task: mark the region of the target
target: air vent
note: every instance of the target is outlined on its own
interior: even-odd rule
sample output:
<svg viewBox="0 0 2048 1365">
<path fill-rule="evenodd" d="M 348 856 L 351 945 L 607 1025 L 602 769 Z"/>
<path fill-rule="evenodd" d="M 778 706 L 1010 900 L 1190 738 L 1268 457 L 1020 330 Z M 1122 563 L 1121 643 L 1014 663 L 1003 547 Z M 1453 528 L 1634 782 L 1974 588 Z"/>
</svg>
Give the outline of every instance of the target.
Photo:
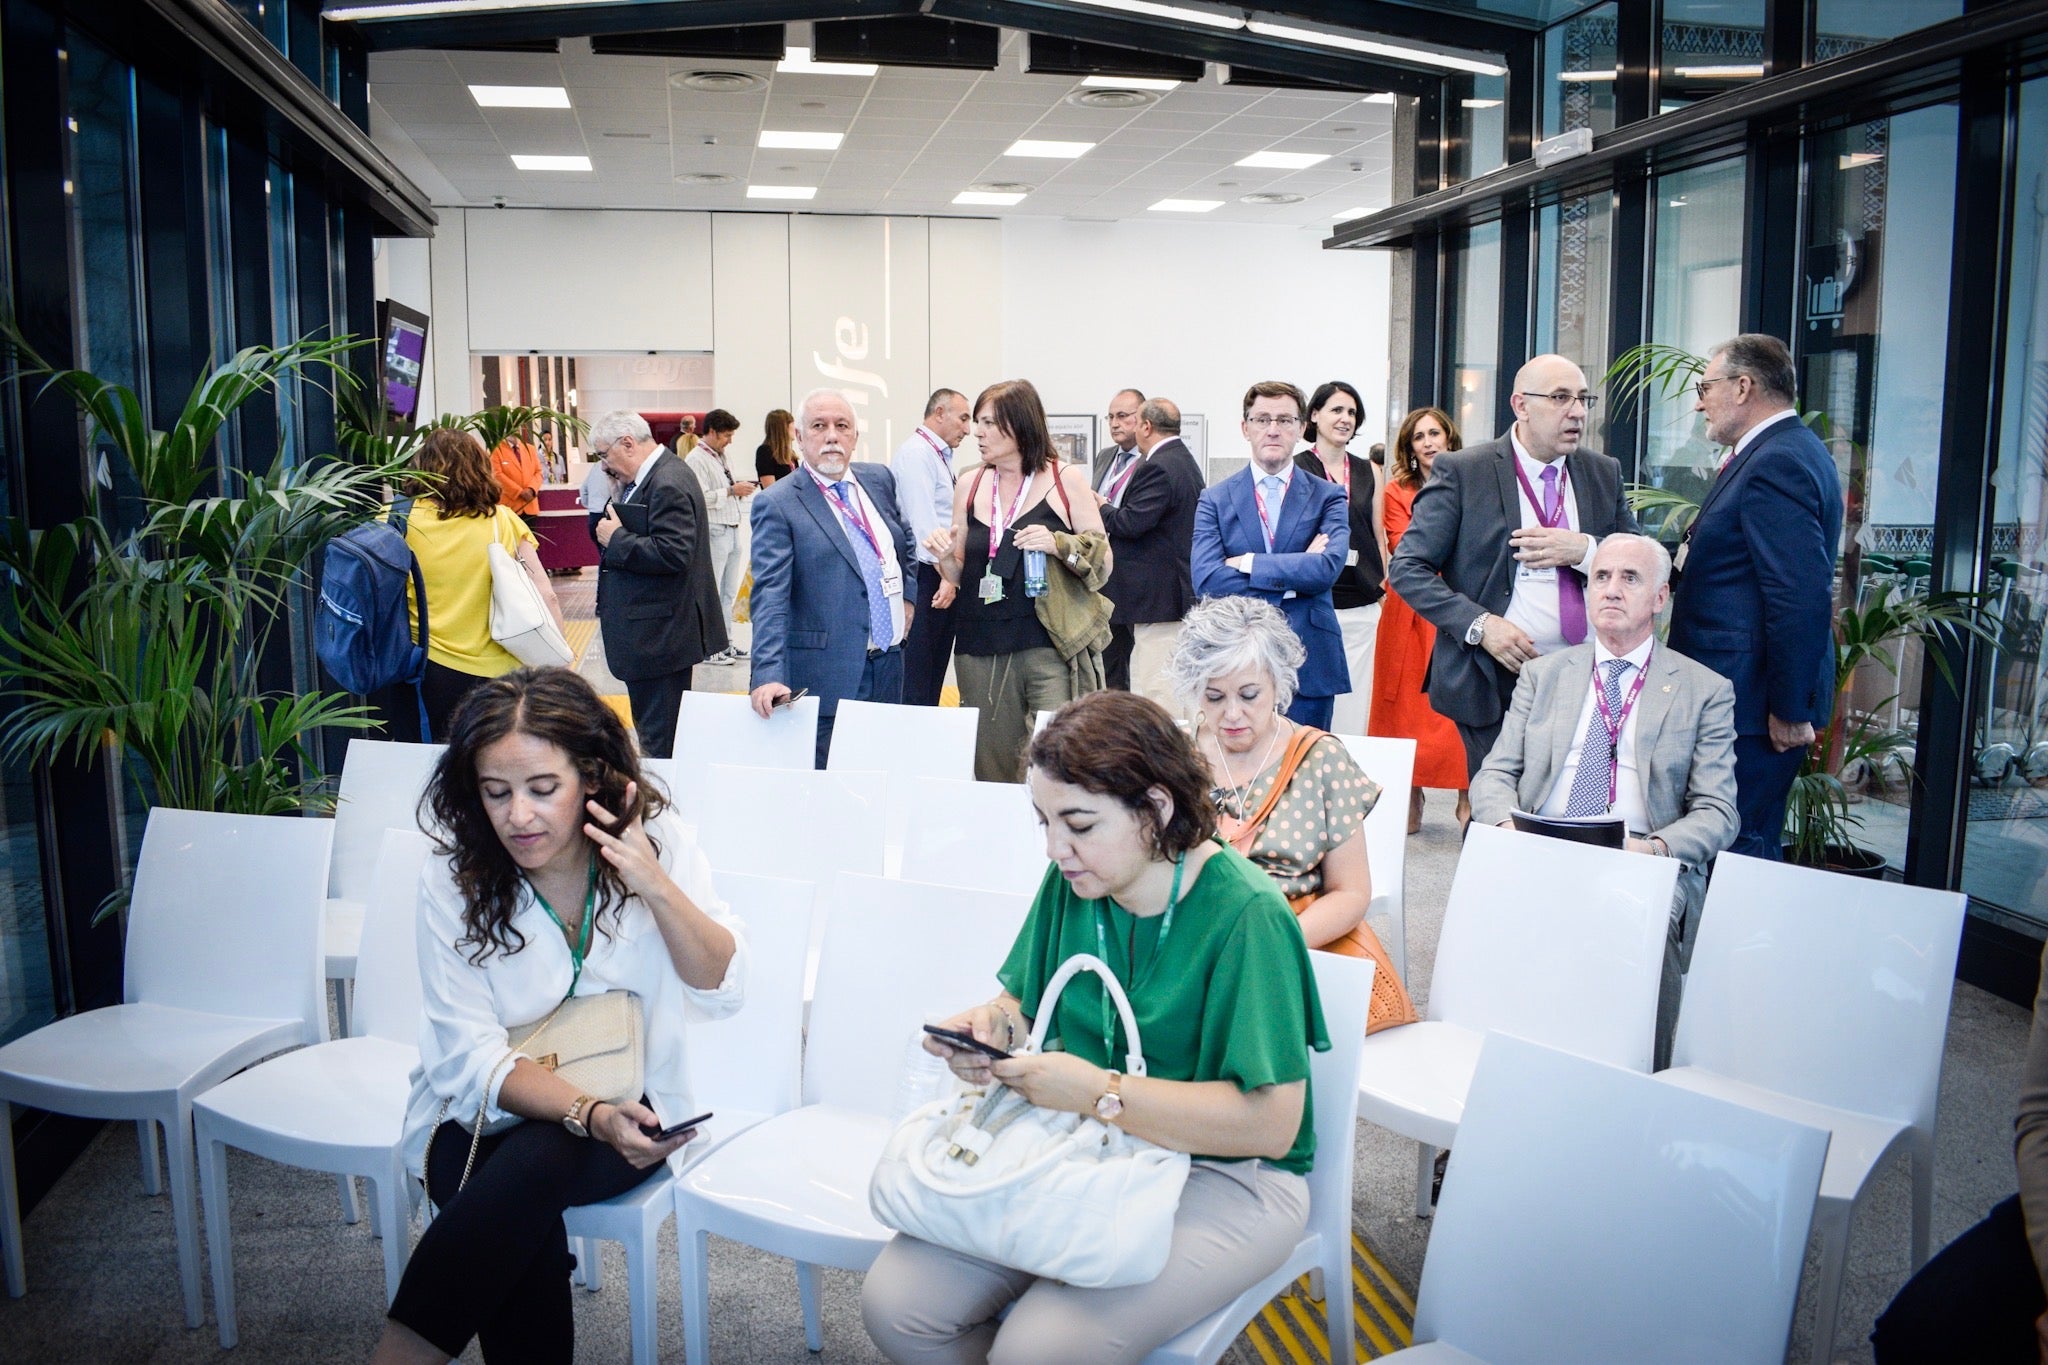
<svg viewBox="0 0 2048 1365">
<path fill-rule="evenodd" d="M 1268 206 L 1289 205 L 1303 202 L 1305 197 L 1301 194 L 1280 192 L 1262 192 L 1240 196 L 1238 202 L 1249 205 Z"/>
<path fill-rule="evenodd" d="M 605 131 L 599 135 L 605 139 L 627 140 L 651 140 L 655 134 L 645 131 Z"/>
<path fill-rule="evenodd" d="M 1076 90 L 1065 97 L 1065 102 L 1076 106 L 1104 109 L 1129 109 L 1142 107 L 1158 102 L 1159 92 L 1120 87 L 1116 88 L 1093 88 Z"/>
<path fill-rule="evenodd" d="M 709 186 L 733 183 L 737 177 L 730 174 L 711 172 L 688 172 L 677 174 L 674 178 L 675 184 L 691 186 Z"/>
<path fill-rule="evenodd" d="M 979 182 L 968 187 L 972 192 L 998 194 L 1030 194 L 1036 189 L 1035 185 L 1013 182 Z"/>
<path fill-rule="evenodd" d="M 697 70 L 670 76 L 670 82 L 676 85 L 710 93 L 737 93 L 760 88 L 765 82 L 761 76 L 747 72 L 730 70 Z"/>
</svg>

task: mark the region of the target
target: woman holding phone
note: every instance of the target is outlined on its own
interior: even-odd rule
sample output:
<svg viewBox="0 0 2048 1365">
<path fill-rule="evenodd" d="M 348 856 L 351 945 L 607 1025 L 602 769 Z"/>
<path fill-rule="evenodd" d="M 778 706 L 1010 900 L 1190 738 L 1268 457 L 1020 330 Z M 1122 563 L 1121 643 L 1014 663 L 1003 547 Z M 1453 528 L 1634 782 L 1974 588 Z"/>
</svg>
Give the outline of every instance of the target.
<svg viewBox="0 0 2048 1365">
<path fill-rule="evenodd" d="M 486 1360 L 571 1360 L 574 1331 L 563 1210 L 631 1190 L 690 1139 L 690 1130 L 655 1137 L 695 1112 L 686 1062 L 686 1004 L 719 1018 L 739 1008 L 746 967 L 738 924 L 715 894 L 707 860 L 642 775 L 631 734 L 579 674 L 554 668 L 518 670 L 475 687 L 456 710 L 448 743 L 421 801 L 420 823 L 440 845 L 421 878 L 418 936 L 425 1026 L 404 1132 L 405 1160 L 439 1210 L 411 1256 L 374 1359 L 379 1362 L 446 1361 L 478 1337 Z M 615 1104 L 595 1099 L 508 1042 L 509 1030 L 548 1018 L 565 1000 L 628 991 L 642 1018 L 644 1094 Z"/>
</svg>

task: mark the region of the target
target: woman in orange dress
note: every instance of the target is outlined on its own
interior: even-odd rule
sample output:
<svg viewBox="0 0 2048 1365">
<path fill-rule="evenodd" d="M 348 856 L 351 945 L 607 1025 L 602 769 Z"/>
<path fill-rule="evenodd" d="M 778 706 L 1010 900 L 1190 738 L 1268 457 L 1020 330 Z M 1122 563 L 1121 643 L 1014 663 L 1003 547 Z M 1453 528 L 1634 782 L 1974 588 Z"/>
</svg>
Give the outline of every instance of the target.
<svg viewBox="0 0 2048 1365">
<path fill-rule="evenodd" d="M 1470 819 L 1465 751 L 1454 723 L 1433 710 L 1422 685 L 1435 637 L 1434 628 L 1402 600 L 1389 583 L 1378 628 L 1368 734 L 1417 740 L 1417 748 L 1408 826 L 1411 835 L 1420 828 L 1426 786 L 1458 791 L 1457 817 L 1461 825 Z M 1375 493 L 1373 512 L 1388 563 L 1410 522 L 1414 496 L 1430 475 L 1436 455 L 1463 447 L 1454 422 L 1439 409 L 1425 407 L 1408 413 L 1387 453 L 1387 473 Z"/>
</svg>

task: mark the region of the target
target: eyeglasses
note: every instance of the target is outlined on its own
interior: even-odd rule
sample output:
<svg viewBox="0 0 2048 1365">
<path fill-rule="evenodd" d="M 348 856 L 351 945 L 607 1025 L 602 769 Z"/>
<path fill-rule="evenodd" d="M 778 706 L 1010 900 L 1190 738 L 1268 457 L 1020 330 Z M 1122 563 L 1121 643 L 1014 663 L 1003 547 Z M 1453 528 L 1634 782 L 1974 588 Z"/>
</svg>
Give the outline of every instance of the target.
<svg viewBox="0 0 2048 1365">
<path fill-rule="evenodd" d="M 1703 401 L 1706 396 L 1707 390 L 1710 385 L 1721 382 L 1727 382 L 1741 376 L 1728 375 L 1713 378 L 1703 379 L 1693 385 L 1695 391 L 1698 398 Z"/>
<path fill-rule="evenodd" d="M 1109 421 L 1127 421 L 1138 415 L 1136 410 L 1129 411 L 1111 411 L 1106 415 Z"/>
<path fill-rule="evenodd" d="M 1588 415 L 1597 409 L 1601 400 L 1598 395 L 1587 393 L 1570 393 L 1563 391 L 1556 391 L 1548 393 L 1538 393 L 1519 391 L 1522 397 L 1536 399 L 1545 399 L 1561 408 L 1568 409 L 1575 404 L 1583 406 Z"/>
<path fill-rule="evenodd" d="M 1302 419 L 1297 416 L 1288 416 L 1267 414 L 1249 415 L 1244 420 L 1246 425 L 1253 428 L 1287 430 L 1302 426 Z"/>
</svg>

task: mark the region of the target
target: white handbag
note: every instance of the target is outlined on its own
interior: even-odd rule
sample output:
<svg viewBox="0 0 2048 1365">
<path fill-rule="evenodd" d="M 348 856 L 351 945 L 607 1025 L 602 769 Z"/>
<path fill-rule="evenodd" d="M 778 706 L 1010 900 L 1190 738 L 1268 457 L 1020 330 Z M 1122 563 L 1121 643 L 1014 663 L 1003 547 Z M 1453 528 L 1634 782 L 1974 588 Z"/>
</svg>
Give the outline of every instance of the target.
<svg viewBox="0 0 2048 1365">
<path fill-rule="evenodd" d="M 1164 1270 L 1170 1252 L 1173 1224 L 1190 1165 L 1190 1156 L 1151 1144 L 1097 1118 L 1036 1107 L 1000 1083 L 923 1106 L 907 1117 L 891 1136 L 870 1184 L 870 1209 L 881 1224 L 940 1246 L 1080 1287 L 1103 1288 L 1149 1283 Z M 1061 965 L 1044 992 L 1026 1051 L 1041 1051 L 1062 988 L 1082 970 L 1096 973 L 1115 1002 L 1130 1046 L 1125 1069 L 1130 1076 L 1146 1075 L 1137 1025 L 1125 991 L 1105 963 L 1091 954 L 1076 954 Z"/>
<path fill-rule="evenodd" d="M 556 625 L 527 569 L 499 543 L 493 541 L 487 549 L 492 582 L 490 636 L 526 666 L 570 666 L 575 658 L 560 628 Z"/>
</svg>

